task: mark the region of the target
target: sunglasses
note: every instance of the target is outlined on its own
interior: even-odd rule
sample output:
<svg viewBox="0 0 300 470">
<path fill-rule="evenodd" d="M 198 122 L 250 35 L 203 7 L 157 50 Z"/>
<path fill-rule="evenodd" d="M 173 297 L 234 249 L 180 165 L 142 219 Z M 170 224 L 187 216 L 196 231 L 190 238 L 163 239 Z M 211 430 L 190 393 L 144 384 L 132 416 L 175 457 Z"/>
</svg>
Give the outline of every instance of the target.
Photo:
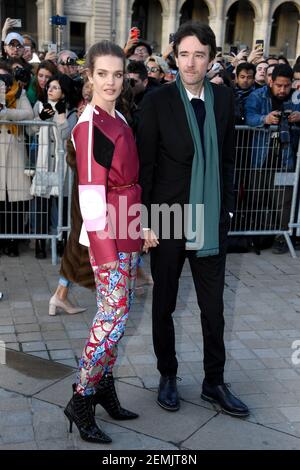
<svg viewBox="0 0 300 470">
<path fill-rule="evenodd" d="M 147 71 L 152 73 L 156 73 L 161 71 L 160 67 L 155 66 L 151 67 L 147 66 Z"/>
</svg>

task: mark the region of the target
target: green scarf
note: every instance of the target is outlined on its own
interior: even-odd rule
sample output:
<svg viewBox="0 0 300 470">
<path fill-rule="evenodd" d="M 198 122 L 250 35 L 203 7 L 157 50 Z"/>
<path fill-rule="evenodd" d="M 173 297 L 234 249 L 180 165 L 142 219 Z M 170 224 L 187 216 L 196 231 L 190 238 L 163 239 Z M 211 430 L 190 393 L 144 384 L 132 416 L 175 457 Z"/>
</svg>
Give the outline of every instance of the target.
<svg viewBox="0 0 300 470">
<path fill-rule="evenodd" d="M 205 158 L 204 158 L 199 129 L 196 117 L 191 103 L 186 92 L 178 73 L 176 83 L 180 93 L 185 109 L 188 122 L 194 145 L 194 155 L 192 167 L 189 202 L 189 210 L 187 218 L 186 237 L 186 249 L 192 250 L 196 250 L 196 256 L 199 257 L 211 256 L 219 254 L 219 226 L 221 201 L 220 194 L 219 157 L 216 125 L 214 111 L 214 97 L 212 87 L 208 79 L 204 79 L 205 107 L 206 115 L 204 125 L 204 140 Z"/>
</svg>

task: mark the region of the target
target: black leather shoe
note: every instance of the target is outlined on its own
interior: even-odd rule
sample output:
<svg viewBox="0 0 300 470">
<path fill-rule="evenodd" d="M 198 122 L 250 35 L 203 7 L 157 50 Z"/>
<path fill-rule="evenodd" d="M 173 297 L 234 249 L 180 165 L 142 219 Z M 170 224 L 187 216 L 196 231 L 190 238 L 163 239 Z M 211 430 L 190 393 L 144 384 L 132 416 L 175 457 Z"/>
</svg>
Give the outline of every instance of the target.
<svg viewBox="0 0 300 470">
<path fill-rule="evenodd" d="M 160 381 L 158 393 L 157 403 L 163 408 L 169 411 L 177 411 L 180 407 L 180 403 L 177 388 L 176 380 L 176 376 L 161 376 Z"/>
<path fill-rule="evenodd" d="M 249 414 L 249 410 L 247 406 L 241 401 L 231 393 L 226 384 L 216 385 L 217 386 L 210 385 L 204 380 L 203 382 L 201 398 L 206 401 L 213 403 L 217 403 L 221 408 L 224 412 L 232 416 L 239 417 L 247 417 Z"/>
<path fill-rule="evenodd" d="M 18 257 L 19 255 L 19 246 L 18 248 L 19 243 L 18 240 L 14 239 L 8 240 L 4 251 L 9 257 Z"/>
<path fill-rule="evenodd" d="M 47 257 L 46 250 L 46 240 L 44 239 L 37 239 L 35 242 L 35 257 L 38 259 L 44 259 Z"/>
</svg>

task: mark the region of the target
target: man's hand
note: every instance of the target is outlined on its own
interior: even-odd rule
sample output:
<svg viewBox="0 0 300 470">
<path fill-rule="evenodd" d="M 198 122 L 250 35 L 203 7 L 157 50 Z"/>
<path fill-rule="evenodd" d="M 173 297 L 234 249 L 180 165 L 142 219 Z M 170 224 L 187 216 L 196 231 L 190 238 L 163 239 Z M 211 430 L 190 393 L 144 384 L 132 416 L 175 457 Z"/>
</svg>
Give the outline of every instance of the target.
<svg viewBox="0 0 300 470">
<path fill-rule="evenodd" d="M 44 61 L 45 60 L 49 60 L 55 63 L 56 63 L 57 59 L 57 54 L 53 51 L 51 51 L 46 53 Z"/>
<path fill-rule="evenodd" d="M 293 123 L 300 122 L 300 112 L 298 111 L 294 111 L 289 115 L 288 120 L 289 123 Z"/>
<path fill-rule="evenodd" d="M 168 56 L 172 54 L 173 52 L 173 42 L 169 43 L 167 47 L 163 53 L 162 54 L 162 58 L 165 60 L 167 60 Z"/>
<path fill-rule="evenodd" d="M 137 38 L 133 38 L 129 37 L 125 46 L 123 50 L 124 50 L 125 54 L 127 55 L 129 52 L 133 47 L 135 45 L 139 42 L 139 39 Z"/>
<path fill-rule="evenodd" d="M 261 61 L 263 60 L 263 50 L 260 48 L 254 48 L 250 53 L 247 60 L 250 63 L 257 64 Z"/>
<path fill-rule="evenodd" d="M 272 112 L 268 114 L 265 118 L 265 124 L 270 125 L 277 125 L 279 124 L 280 116 L 280 112 L 276 111 L 272 111 Z"/>
<path fill-rule="evenodd" d="M 7 18 L 6 19 L 4 25 L 2 29 L 2 41 L 4 41 L 7 35 L 7 31 L 15 26 L 15 19 Z"/>
<path fill-rule="evenodd" d="M 114 262 L 110 262 L 99 266 L 101 270 L 111 270 L 113 271 L 118 269 L 119 267 L 119 261 L 112 261 Z"/>
<path fill-rule="evenodd" d="M 148 253 L 149 249 L 151 248 L 155 248 L 159 243 L 159 242 L 155 233 L 150 229 L 143 229 L 144 242 L 143 249 L 144 252 Z"/>
</svg>

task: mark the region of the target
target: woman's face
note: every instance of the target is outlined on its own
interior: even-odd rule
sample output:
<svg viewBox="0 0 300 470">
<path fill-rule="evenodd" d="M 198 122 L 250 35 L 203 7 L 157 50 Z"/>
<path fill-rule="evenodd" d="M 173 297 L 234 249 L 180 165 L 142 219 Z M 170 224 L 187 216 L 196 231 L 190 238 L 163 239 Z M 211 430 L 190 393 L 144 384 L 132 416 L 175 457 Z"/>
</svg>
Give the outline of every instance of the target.
<svg viewBox="0 0 300 470">
<path fill-rule="evenodd" d="M 42 68 L 38 71 L 37 76 L 37 80 L 39 85 L 41 89 L 45 89 L 45 87 L 48 81 L 52 76 L 52 73 L 46 69 L 44 68 Z"/>
<path fill-rule="evenodd" d="M 84 84 L 82 90 L 82 96 L 84 100 L 89 101 L 91 100 L 93 93 L 93 88 L 91 82 L 87 80 Z"/>
<path fill-rule="evenodd" d="M 59 82 L 56 80 L 52 80 L 54 81 L 51 81 L 47 90 L 48 101 L 49 100 L 55 102 L 59 101 L 63 96 L 63 95 Z"/>
<path fill-rule="evenodd" d="M 101 107 L 101 104 L 114 103 L 121 93 L 124 77 L 124 71 L 123 60 L 115 56 L 107 55 L 97 57 L 95 61 L 93 74 L 88 75 L 90 83 L 93 85 L 93 102 Z"/>
</svg>

